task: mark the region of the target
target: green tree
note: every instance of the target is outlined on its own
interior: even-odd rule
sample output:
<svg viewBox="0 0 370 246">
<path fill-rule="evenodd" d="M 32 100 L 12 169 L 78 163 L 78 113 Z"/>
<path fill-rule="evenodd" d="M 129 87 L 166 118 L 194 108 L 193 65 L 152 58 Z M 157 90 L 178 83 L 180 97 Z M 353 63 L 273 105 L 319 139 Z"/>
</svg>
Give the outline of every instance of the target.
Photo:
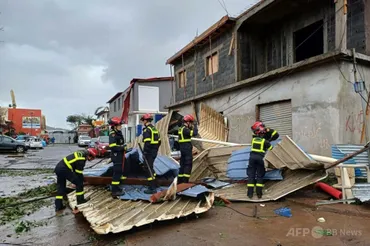
<svg viewBox="0 0 370 246">
<path fill-rule="evenodd" d="M 77 128 L 80 124 L 81 125 L 83 121 L 83 116 L 81 115 L 69 115 L 68 117 L 67 115 L 66 122 L 68 122 L 73 128 Z"/>
</svg>

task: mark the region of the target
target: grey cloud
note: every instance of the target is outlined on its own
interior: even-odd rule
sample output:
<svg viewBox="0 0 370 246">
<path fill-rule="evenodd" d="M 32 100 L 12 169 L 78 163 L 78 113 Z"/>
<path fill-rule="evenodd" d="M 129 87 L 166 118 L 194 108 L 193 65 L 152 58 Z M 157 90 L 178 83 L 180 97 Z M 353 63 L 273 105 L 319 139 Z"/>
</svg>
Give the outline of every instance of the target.
<svg viewBox="0 0 370 246">
<path fill-rule="evenodd" d="M 4 41 L 0 46 L 0 102 L 2 106 L 7 105 L 10 100 L 9 90 L 14 88 L 19 106 L 42 108 L 46 115 L 49 123 L 55 126 L 65 126 L 65 118 L 68 114 L 81 112 L 92 113 L 96 107 L 104 104 L 116 91 L 125 89 L 131 79 L 135 77 L 169 76 L 169 68 L 164 65 L 168 58 L 194 38 L 197 29 L 202 32 L 225 14 L 217 0 L 189 0 L 185 1 L 167 0 L 143 0 L 139 1 L 111 0 L 1 0 L 0 5 L 0 26 L 4 26 L 5 31 L 0 33 L 0 40 Z M 250 3 L 257 0 L 224 0 L 231 14 L 237 14 Z"/>
</svg>

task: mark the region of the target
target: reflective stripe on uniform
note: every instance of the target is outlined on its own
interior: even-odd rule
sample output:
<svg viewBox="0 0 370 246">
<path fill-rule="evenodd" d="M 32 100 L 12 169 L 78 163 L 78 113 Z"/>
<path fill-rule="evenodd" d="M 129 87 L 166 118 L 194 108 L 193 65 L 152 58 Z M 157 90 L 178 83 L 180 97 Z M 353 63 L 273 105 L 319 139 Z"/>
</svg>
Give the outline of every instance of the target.
<svg viewBox="0 0 370 246">
<path fill-rule="evenodd" d="M 83 171 L 81 170 L 76 169 L 75 172 L 79 174 L 83 174 Z"/>
<path fill-rule="evenodd" d="M 114 147 L 118 145 L 115 143 L 111 143 L 113 144 L 109 144 L 109 147 Z"/>
<path fill-rule="evenodd" d="M 125 176 L 121 176 L 121 180 L 124 180 L 128 178 Z"/>
<path fill-rule="evenodd" d="M 253 138 L 252 141 L 251 151 L 254 152 L 265 153 L 264 147 L 265 139 L 261 138 Z M 257 147 L 258 146 L 260 147 Z"/>
<path fill-rule="evenodd" d="M 80 192 L 76 192 L 76 196 L 79 196 L 84 195 L 84 191 Z"/>
<path fill-rule="evenodd" d="M 178 133 L 179 137 L 178 142 L 181 143 L 187 142 L 191 142 L 191 138 L 187 139 L 185 139 L 183 133 L 183 129 L 186 127 L 184 126 L 180 128 L 179 127 Z M 192 136 L 192 131 L 191 129 L 190 135 Z"/>
<path fill-rule="evenodd" d="M 275 134 L 276 136 L 277 131 L 275 129 L 271 135 L 272 138 Z"/>
<path fill-rule="evenodd" d="M 121 183 L 118 181 L 112 181 L 111 184 L 114 185 L 119 185 Z"/>
<path fill-rule="evenodd" d="M 74 154 L 74 158 L 72 160 L 68 161 L 66 156 L 64 159 L 63 157 L 64 162 L 68 168 L 72 171 L 73 171 L 73 168 L 71 164 L 77 161 L 82 160 L 86 160 L 86 158 L 81 156 L 83 155 L 79 152 L 75 152 Z"/>
<path fill-rule="evenodd" d="M 272 144 L 268 149 L 269 150 L 273 149 L 273 148 Z"/>
<path fill-rule="evenodd" d="M 149 181 L 151 181 L 155 179 L 155 177 L 150 177 L 146 179 Z"/>
<path fill-rule="evenodd" d="M 150 144 L 158 144 L 160 140 L 159 132 L 156 128 L 148 126 L 146 127 L 151 130 L 151 137 L 150 137 L 143 139 L 143 142 L 150 142 Z M 158 135 L 158 140 L 155 139 L 155 135 Z"/>
<path fill-rule="evenodd" d="M 178 177 L 180 177 L 180 178 L 185 176 L 183 174 L 179 174 Z"/>
<path fill-rule="evenodd" d="M 63 196 L 57 196 L 54 198 L 59 199 L 63 199 Z"/>
<path fill-rule="evenodd" d="M 189 174 L 180 174 L 177 176 L 181 178 L 182 177 L 190 178 L 191 175 Z"/>
<path fill-rule="evenodd" d="M 255 187 L 255 185 L 253 184 L 247 184 L 247 187 Z"/>
<path fill-rule="evenodd" d="M 264 187 L 264 184 L 261 184 L 257 183 L 256 186 L 259 187 Z"/>
</svg>

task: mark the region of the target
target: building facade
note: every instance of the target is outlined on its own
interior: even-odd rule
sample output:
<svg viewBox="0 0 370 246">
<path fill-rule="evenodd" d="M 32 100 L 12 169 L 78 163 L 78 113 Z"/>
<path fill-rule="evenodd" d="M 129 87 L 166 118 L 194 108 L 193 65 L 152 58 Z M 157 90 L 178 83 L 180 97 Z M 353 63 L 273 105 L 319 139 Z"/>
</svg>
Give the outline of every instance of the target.
<svg viewBox="0 0 370 246">
<path fill-rule="evenodd" d="M 42 128 L 44 124 L 43 123 L 42 113 L 40 109 L 30 109 L 12 108 L 8 108 L 8 119 L 11 123 L 11 127 L 14 128 L 15 132 L 18 134 L 24 132 L 22 133 L 28 134 L 32 136 L 37 136 L 41 134 L 43 129 Z"/>
<path fill-rule="evenodd" d="M 124 92 L 118 92 L 106 103 L 109 104 L 109 117 L 121 117 L 123 109 L 123 105 L 124 95 L 123 97 Z"/>
<path fill-rule="evenodd" d="M 142 133 L 142 126 L 140 122 L 141 116 L 147 113 L 153 114 L 154 118 L 153 124 L 154 123 L 160 120 L 167 112 L 166 106 L 170 105 L 172 98 L 171 83 L 173 83 L 173 77 L 157 77 L 153 78 L 135 78 L 131 81 L 129 86 L 123 93 L 123 106 L 124 110 L 122 114 L 122 118 L 126 124 L 124 125 L 123 132 L 127 142 L 131 142 Z"/>
<path fill-rule="evenodd" d="M 174 67 L 175 81 L 172 85 L 174 101 L 168 108 L 178 109 L 184 114 L 193 112 L 192 101 L 196 105 L 203 102 L 222 113 L 228 118 L 229 142 L 248 143 L 251 139 L 250 127 L 257 118 L 264 121 L 266 125 L 276 129 L 283 135 L 289 135 L 309 153 L 327 155 L 331 155 L 331 144 L 360 143 L 370 138 L 369 129 L 365 135 L 363 111 L 367 109 L 365 101 L 369 98 L 364 89 L 360 94 L 353 89 L 363 83 L 370 89 L 370 35 L 368 31 L 370 27 L 370 2 L 362 0 L 339 0 L 335 3 L 330 0 L 316 0 L 300 2 L 285 0 L 265 0 L 258 3 L 237 18 L 224 17 L 172 57 L 166 62 Z"/>
</svg>

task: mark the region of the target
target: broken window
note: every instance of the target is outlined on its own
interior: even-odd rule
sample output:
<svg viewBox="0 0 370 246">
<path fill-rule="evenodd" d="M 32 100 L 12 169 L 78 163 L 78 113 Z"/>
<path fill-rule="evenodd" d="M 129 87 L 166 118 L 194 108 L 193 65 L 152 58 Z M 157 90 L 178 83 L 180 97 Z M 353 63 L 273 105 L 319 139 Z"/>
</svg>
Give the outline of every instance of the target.
<svg viewBox="0 0 370 246">
<path fill-rule="evenodd" d="M 207 67 L 206 76 L 211 75 L 217 72 L 219 67 L 219 65 L 218 52 L 216 52 L 206 58 Z"/>
<path fill-rule="evenodd" d="M 178 73 L 179 88 L 184 88 L 186 84 L 186 70 L 184 70 Z"/>
<path fill-rule="evenodd" d="M 295 59 L 295 63 L 324 53 L 324 37 L 323 20 L 319 21 L 314 23 L 297 31 L 293 33 L 294 39 Z"/>
</svg>

